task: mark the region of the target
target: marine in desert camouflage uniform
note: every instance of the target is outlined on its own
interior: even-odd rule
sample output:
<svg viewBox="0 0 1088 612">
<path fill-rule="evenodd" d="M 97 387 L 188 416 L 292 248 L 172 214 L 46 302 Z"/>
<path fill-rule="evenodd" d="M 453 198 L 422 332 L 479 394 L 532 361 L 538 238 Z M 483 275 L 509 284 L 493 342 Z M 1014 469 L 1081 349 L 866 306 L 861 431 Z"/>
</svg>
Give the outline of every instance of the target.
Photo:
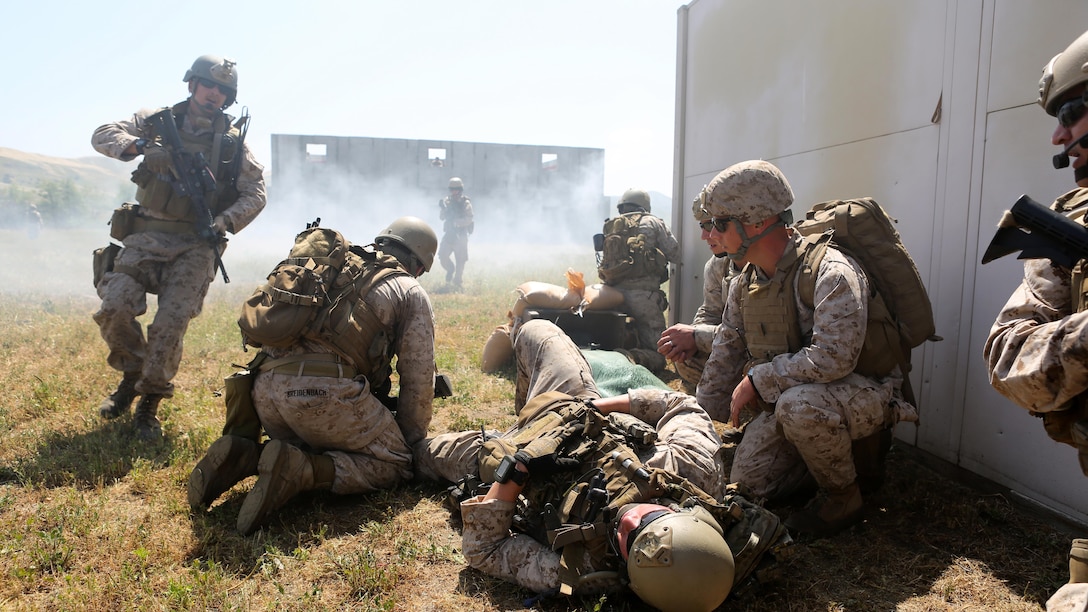
<svg viewBox="0 0 1088 612">
<path fill-rule="evenodd" d="M 703 301 L 696 313 L 691 324 L 675 324 L 663 332 L 658 343 L 658 351 L 671 362 L 683 381 L 686 390 L 693 394 L 702 376 L 703 370 L 710 353 L 717 326 L 721 323 L 728 284 L 736 270 L 720 243 L 712 233 L 712 218 L 705 208 L 705 189 L 694 199 L 692 210 L 694 219 L 700 225 L 701 239 L 708 244 L 712 254 L 705 264 L 703 272 Z"/>
<path fill-rule="evenodd" d="M 1025 260 L 1023 280 L 998 315 L 987 339 L 984 354 L 988 364 L 991 384 L 996 390 L 1040 418 L 1051 439 L 1076 447 L 1082 471 L 1088 476 L 1088 361 L 1084 340 L 1088 335 L 1088 310 L 1083 302 L 1083 275 L 1045 259 Z M 1056 157 L 1055 167 L 1064 167 L 1072 156 L 1072 167 L 1077 188 L 1059 197 L 1052 207 L 1063 212 L 1083 209 L 1088 203 L 1088 147 L 1081 139 L 1088 135 L 1088 71 L 1088 31 L 1044 66 L 1037 103 L 1059 122 L 1052 135 L 1052 144 L 1063 148 L 1065 154 Z M 1069 554 L 1070 580 L 1047 601 L 1047 612 L 1083 612 L 1088 610 L 1088 539 L 1074 539 Z"/>
<path fill-rule="evenodd" d="M 616 283 L 607 282 L 623 294 L 625 312 L 631 317 L 637 345 L 629 351 L 635 362 L 656 373 L 663 371 L 666 365 L 666 358 L 657 351 L 658 342 L 666 327 L 664 312 L 668 307 L 668 298 L 661 288 L 662 281 L 656 270 L 628 277 Z M 651 214 L 651 199 L 648 192 L 642 189 L 633 188 L 625 191 L 617 204 L 617 210 L 622 215 L 641 215 L 639 222 L 640 233 L 645 236 L 645 250 L 649 252 L 657 249 L 664 257 L 663 265 L 680 262 L 680 246 L 671 231 L 662 219 Z"/>
<path fill-rule="evenodd" d="M 203 301 L 215 273 L 215 254 L 207 242 L 196 234 L 191 210 L 175 210 L 168 200 L 171 187 L 166 180 L 173 168 L 167 151 L 149 130 L 148 118 L 159 110 L 142 109 L 129 119 L 103 125 L 94 131 L 91 145 L 101 154 L 127 162 L 142 154 L 143 159 L 133 178 L 139 186 L 140 217 L 132 233 L 126 236 L 112 272 L 107 272 L 97 287 L 102 303 L 94 318 L 109 349 L 108 364 L 124 374 L 118 388 L 100 405 L 100 416 L 113 419 L 126 413 L 137 395 L 143 395 L 134 417 L 137 437 L 154 440 L 162 435 L 157 413 L 160 400 L 174 396 L 173 380 L 181 362 L 184 335 L 191 320 L 201 312 Z M 266 197 L 261 165 L 257 163 L 223 111 L 235 101 L 238 77 L 234 62 L 214 56 L 200 56 L 182 79 L 188 83 L 190 98 L 172 108 L 184 143 L 197 149 L 221 150 L 221 160 L 209 162 L 217 177 L 213 226 L 217 234 L 237 233 L 250 224 L 265 207 Z M 158 309 L 145 334 L 137 318 L 147 311 L 147 293 L 157 294 Z M 228 178 L 235 161 L 240 161 L 235 181 Z M 213 144 L 220 137 L 235 144 Z"/>
<path fill-rule="evenodd" d="M 514 344 L 519 375 L 517 383 L 529 400 L 546 391 L 559 391 L 571 396 L 593 401 L 601 412 L 625 412 L 654 427 L 657 432 L 657 443 L 639 454 L 644 466 L 660 468 L 684 477 L 711 495 L 720 496 L 723 490 L 722 468 L 718 453 L 720 440 L 707 413 L 688 395 L 658 389 L 634 389 L 625 395 L 601 399 L 593 379 L 590 366 L 578 348 L 562 330 L 549 321 L 538 319 L 526 322 L 517 329 Z M 514 501 L 480 496 L 463 502 L 460 507 L 464 522 L 463 552 L 470 565 L 488 574 L 508 580 L 533 591 L 542 592 L 558 588 L 560 583 L 560 553 L 524 534 L 511 535 L 510 529 L 515 509 Z M 469 474 L 478 474 L 483 437 L 479 430 L 437 435 L 415 445 L 417 475 L 427 479 L 454 482 Z M 504 432 L 484 432 L 487 437 L 510 437 L 518 432 L 516 427 Z"/>
<path fill-rule="evenodd" d="M 258 479 L 239 511 L 238 530 L 243 534 L 251 533 L 274 511 L 300 492 L 324 488 L 336 494 L 361 493 L 390 487 L 413 476 L 411 446 L 424 437 L 432 417 L 435 379 L 433 306 L 417 279 L 433 264 L 438 237 L 421 219 L 403 216 L 376 238 L 375 249 L 398 260 L 403 273 L 380 279 L 352 310 L 374 312 L 395 357 L 400 386 L 394 413 L 375 395 L 371 385 L 382 386 L 387 381 L 370 381 L 360 373 L 372 370 L 371 364 L 345 363 L 327 344 L 303 338 L 289 348 L 264 348 L 270 359 L 261 365 L 253 385 L 252 398 L 260 423 L 270 440 L 262 446 L 247 437 L 226 434 L 212 444 L 189 478 L 189 503 L 195 510 L 210 505 L 218 496 L 249 475 L 258 474 Z"/>
<path fill-rule="evenodd" d="M 718 496 L 724 483 L 718 452 L 720 441 L 707 414 L 689 395 L 659 389 L 632 389 L 622 401 L 627 405 L 626 412 L 657 428 L 659 444 L 652 454 L 640 458 L 648 467 L 658 467 L 683 476 L 710 494 Z M 547 320 L 533 319 L 515 329 L 514 347 L 518 373 L 516 396 L 525 398 L 514 409 L 519 413 L 525 402 L 544 392 L 558 391 L 574 397 L 595 400 L 602 398 L 594 381 L 591 368 L 582 352 L 559 327 Z M 482 442 L 480 431 L 467 431 L 439 435 L 423 440 L 414 447 L 417 474 L 425 479 L 455 482 L 467 474 L 477 474 L 479 470 L 479 452 Z M 487 433 L 488 437 L 514 435 L 516 428 L 503 432 L 493 430 Z"/>
<path fill-rule="evenodd" d="M 735 263 L 743 267 L 740 275 L 730 283 L 722 320 L 698 389 L 699 403 L 716 419 L 739 424 L 741 410 L 751 405 L 764 408 L 748 425 L 734 457 L 729 480 L 746 486 L 755 495 L 772 499 L 795 493 L 811 476 L 824 494 L 786 522 L 791 531 L 827 535 L 861 521 L 863 505 L 852 453 L 852 441 L 875 435 L 894 422 L 890 404 L 902 381 L 897 370 L 886 379 L 872 379 L 853 372 L 866 334 L 869 285 L 858 263 L 829 246 L 815 276 L 814 309 L 805 305 L 795 287 L 797 263 L 808 243 L 789 227 L 793 191 L 777 167 L 763 161 L 748 161 L 723 169 L 707 187 L 707 209 L 714 218 L 714 228 Z M 778 295 L 775 307 L 788 313 L 792 301 L 804 346 L 796 352 L 783 351 L 753 361 L 751 342 L 761 340 L 764 346 L 785 344 L 770 336 L 760 337 L 760 312 L 746 313 L 742 300 Z"/>
</svg>

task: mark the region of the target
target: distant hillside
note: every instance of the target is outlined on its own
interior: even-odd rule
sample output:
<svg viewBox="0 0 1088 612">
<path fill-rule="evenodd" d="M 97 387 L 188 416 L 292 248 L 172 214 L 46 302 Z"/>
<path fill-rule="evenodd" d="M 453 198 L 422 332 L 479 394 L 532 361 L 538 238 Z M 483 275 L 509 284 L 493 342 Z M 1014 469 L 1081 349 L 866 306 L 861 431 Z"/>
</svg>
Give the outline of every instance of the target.
<svg viewBox="0 0 1088 612">
<path fill-rule="evenodd" d="M 81 187 L 102 191 L 112 195 L 127 184 L 131 172 L 136 166 L 98 155 L 73 159 L 52 157 L 0 147 L 0 184 L 15 185 L 30 188 L 35 188 L 44 181 L 58 181 L 69 180 Z"/>
</svg>

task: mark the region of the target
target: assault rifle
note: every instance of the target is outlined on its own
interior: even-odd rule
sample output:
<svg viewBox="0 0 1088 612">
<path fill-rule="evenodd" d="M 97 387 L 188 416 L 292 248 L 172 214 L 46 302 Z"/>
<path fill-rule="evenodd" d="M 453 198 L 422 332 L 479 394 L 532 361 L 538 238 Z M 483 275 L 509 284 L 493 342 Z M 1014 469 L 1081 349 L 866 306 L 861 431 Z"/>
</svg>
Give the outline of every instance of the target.
<svg viewBox="0 0 1088 612">
<path fill-rule="evenodd" d="M 208 243 L 214 254 L 216 267 L 222 275 L 224 283 L 230 283 L 229 277 L 220 256 L 219 245 L 228 239 L 215 231 L 213 218 L 206 201 L 206 194 L 215 192 L 216 186 L 215 177 L 202 153 L 189 153 L 183 149 L 175 120 L 171 108 L 166 108 L 150 117 L 148 121 L 154 129 L 154 133 L 162 135 L 171 157 L 174 177 L 170 182 L 176 194 L 189 199 L 197 218 L 194 224 L 197 235 Z"/>
<path fill-rule="evenodd" d="M 993 237 L 981 260 L 983 264 L 1020 250 L 1019 259 L 1049 259 L 1054 263 L 1071 269 L 1079 260 L 1088 258 L 1088 228 L 1062 214 L 1043 205 L 1023 194 L 1003 216 Z"/>
</svg>

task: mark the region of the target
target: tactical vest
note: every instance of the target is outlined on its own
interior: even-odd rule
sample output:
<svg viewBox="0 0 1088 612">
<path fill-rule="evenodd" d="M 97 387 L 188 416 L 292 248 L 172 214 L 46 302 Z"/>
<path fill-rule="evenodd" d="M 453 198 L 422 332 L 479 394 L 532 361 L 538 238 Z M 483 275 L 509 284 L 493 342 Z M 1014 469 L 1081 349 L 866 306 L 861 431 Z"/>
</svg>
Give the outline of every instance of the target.
<svg viewBox="0 0 1088 612">
<path fill-rule="evenodd" d="M 641 225 L 641 219 L 648 213 L 636 212 L 621 215 L 607 220 L 603 226 L 604 242 L 603 249 L 598 268 L 599 277 L 605 284 L 614 285 L 630 280 L 647 279 L 659 284 L 669 280 L 668 259 L 656 244 L 651 247 Z"/>
<path fill-rule="evenodd" d="M 374 249 L 353 246 L 346 256 L 346 260 L 329 291 L 330 304 L 318 333 L 314 338 L 350 362 L 360 374 L 365 374 L 376 394 L 389 390 L 395 331 L 383 324 L 364 299 L 378 283 L 395 276 L 410 276 L 395 257 Z"/>
<path fill-rule="evenodd" d="M 773 278 L 767 283 L 757 282 L 754 266 L 747 267 L 742 273 L 748 291 L 741 292 L 741 306 L 747 349 L 753 362 L 767 362 L 779 354 L 796 353 L 811 342 L 811 333 L 802 335 L 794 292 L 795 286 L 799 292 L 802 304 L 814 309 L 814 294 L 817 274 L 830 240 L 829 234 L 807 236 L 794 248 L 785 253 L 779 262 Z M 887 337 L 887 325 L 891 319 L 879 293 L 869 291 L 869 313 L 864 343 L 854 371 L 869 377 L 882 377 L 888 375 L 898 364 L 895 351 L 891 350 L 889 342 L 898 342 Z"/>
<path fill-rule="evenodd" d="M 184 150 L 193 154 L 201 153 L 207 161 L 216 179 L 216 190 L 207 196 L 206 202 L 213 217 L 230 207 L 238 198 L 236 183 L 242 155 L 242 137 L 239 127 L 231 123 L 233 117 L 219 112 L 213 122 L 213 133 L 196 136 L 185 130 L 178 130 Z M 152 172 L 142 160 L 130 179 L 137 185 L 136 199 L 144 207 L 176 220 L 193 222 L 198 219 L 188 197 L 182 197 L 175 192 L 169 178 Z M 172 112 L 179 121 L 184 121 L 188 106 L 186 101 L 173 106 Z M 153 140 L 158 134 L 151 133 L 146 135 L 147 140 Z"/>
<path fill-rule="evenodd" d="M 778 516 L 732 492 L 722 503 L 684 478 L 661 469 L 644 466 L 637 452 L 651 453 L 657 438 L 655 428 L 628 414 L 614 413 L 605 416 L 582 401 L 557 391 L 533 397 L 522 409 L 513 435 L 485 440 L 480 453 L 480 480 L 493 482 L 495 470 L 504 456 L 515 452 L 543 434 L 562 429 L 559 456 L 578 459 L 579 468 L 544 479 L 531 478 L 518 502 L 513 527 L 560 552 L 563 559 L 560 571 L 561 591 L 566 594 L 623 587 L 626 582 L 624 563 L 612 542 L 620 509 L 627 504 L 654 501 L 690 508 L 698 506 L 709 512 L 723 529 L 725 539 L 735 557 L 735 586 L 749 578 L 766 552 L 790 542 Z M 592 559 L 589 568 L 584 563 L 586 554 Z"/>
<path fill-rule="evenodd" d="M 444 198 L 444 207 L 441 213 L 441 217 L 444 221 L 443 228 L 444 232 L 449 233 L 463 228 L 459 227 L 457 223 L 467 218 L 467 211 L 470 204 L 470 199 L 463 195 L 459 198 L 455 199 L 449 195 Z"/>
</svg>

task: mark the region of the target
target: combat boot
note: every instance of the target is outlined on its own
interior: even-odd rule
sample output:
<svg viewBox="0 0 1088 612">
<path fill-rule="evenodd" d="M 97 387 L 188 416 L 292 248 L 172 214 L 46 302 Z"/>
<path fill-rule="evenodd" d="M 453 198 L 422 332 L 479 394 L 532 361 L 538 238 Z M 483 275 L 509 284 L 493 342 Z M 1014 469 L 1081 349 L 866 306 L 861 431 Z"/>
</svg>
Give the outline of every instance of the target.
<svg viewBox="0 0 1088 612">
<path fill-rule="evenodd" d="M 137 394 L 135 386 L 140 376 L 140 372 L 125 372 L 116 390 L 112 393 L 100 404 L 99 413 L 102 418 L 109 419 L 114 419 L 128 412 Z"/>
<path fill-rule="evenodd" d="M 790 516 L 785 523 L 787 528 L 792 532 L 806 533 L 818 537 L 830 536 L 860 522 L 863 517 L 863 502 L 859 486 L 856 482 L 842 489 L 826 491 L 826 495 L 822 495 L 805 509 Z"/>
<path fill-rule="evenodd" d="M 142 397 L 135 410 L 133 421 L 137 438 L 144 441 L 150 441 L 160 439 L 162 435 L 160 422 L 157 418 L 157 409 L 163 397 L 161 394 L 147 394 Z"/>
<path fill-rule="evenodd" d="M 1069 583 L 1088 583 L 1088 539 L 1074 539 L 1069 554 L 1069 572 L 1070 576 Z"/>
<path fill-rule="evenodd" d="M 875 493 L 880 489 L 884 481 L 886 458 L 892 442 L 892 428 L 883 428 L 877 432 L 852 442 L 852 452 L 857 478 L 857 482 L 863 495 Z"/>
<path fill-rule="evenodd" d="M 194 468 L 190 476 L 188 486 L 188 500 L 190 507 L 194 510 L 205 508 L 226 491 L 245 478 L 258 473 L 258 463 L 260 455 L 260 446 L 252 440 L 238 436 L 224 435 L 211 444 L 205 455 Z"/>
<path fill-rule="evenodd" d="M 242 535 L 248 535 L 263 523 L 271 512 L 281 507 L 297 494 L 304 491 L 331 488 L 335 471 L 332 458 L 325 455 L 313 455 L 280 440 L 271 440 L 262 450 L 258 464 L 258 479 L 252 490 L 248 493 L 239 512 L 237 528 Z"/>
</svg>

